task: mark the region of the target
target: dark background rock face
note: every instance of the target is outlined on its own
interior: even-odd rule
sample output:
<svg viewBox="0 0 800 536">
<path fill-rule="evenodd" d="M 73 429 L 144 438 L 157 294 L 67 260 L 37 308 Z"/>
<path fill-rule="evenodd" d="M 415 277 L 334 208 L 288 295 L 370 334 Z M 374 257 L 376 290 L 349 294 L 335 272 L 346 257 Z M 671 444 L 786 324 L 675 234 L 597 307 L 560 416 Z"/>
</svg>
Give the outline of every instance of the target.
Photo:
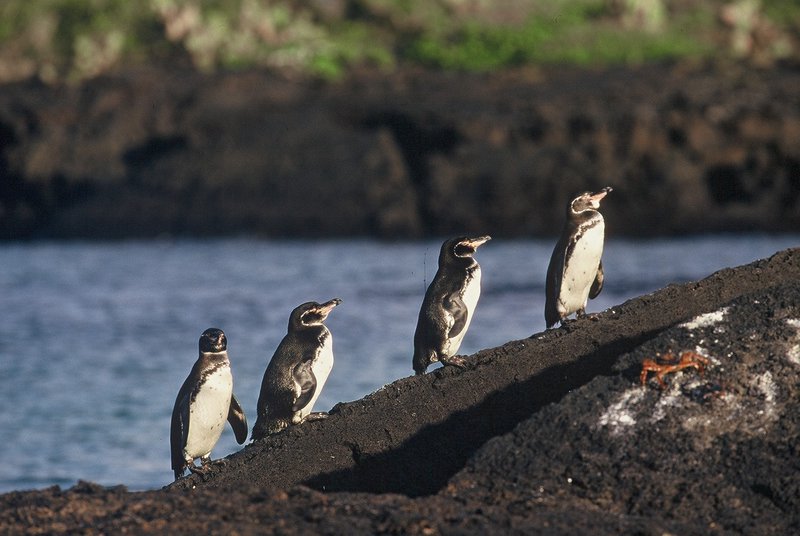
<svg viewBox="0 0 800 536">
<path fill-rule="evenodd" d="M 134 493 L 81 482 L 70 490 L 50 489 L 0 495 L 0 532 L 92 533 L 96 532 L 341 534 L 479 534 L 494 533 L 793 534 L 800 528 L 800 390 L 800 250 L 794 248 L 747 266 L 723 270 L 701 281 L 677 285 L 629 301 L 599 315 L 469 356 L 466 370 L 446 368 L 396 381 L 359 401 L 338 406 L 327 420 L 305 423 L 248 445 L 203 476 L 191 475 L 162 490 Z M 692 370 L 666 376 L 667 389 L 638 383 L 642 360 L 667 351 L 700 351 L 711 363 L 703 376 Z"/>
<path fill-rule="evenodd" d="M 522 71 L 488 75 L 415 72 L 388 74 L 363 73 L 336 84 L 318 84 L 254 72 L 202 76 L 191 72 L 142 70 L 97 79 L 76 87 L 48 87 L 31 82 L 0 86 L 0 238 L 199 236 L 238 234 L 280 237 L 370 236 L 388 238 L 441 235 L 464 231 L 486 232 L 499 236 L 545 236 L 558 232 L 567 200 L 579 192 L 611 185 L 616 190 L 603 206 L 611 234 L 633 236 L 735 230 L 796 231 L 800 218 L 800 71 L 788 64 L 764 71 L 741 67 L 680 67 L 664 65 L 635 69 Z"/>
</svg>

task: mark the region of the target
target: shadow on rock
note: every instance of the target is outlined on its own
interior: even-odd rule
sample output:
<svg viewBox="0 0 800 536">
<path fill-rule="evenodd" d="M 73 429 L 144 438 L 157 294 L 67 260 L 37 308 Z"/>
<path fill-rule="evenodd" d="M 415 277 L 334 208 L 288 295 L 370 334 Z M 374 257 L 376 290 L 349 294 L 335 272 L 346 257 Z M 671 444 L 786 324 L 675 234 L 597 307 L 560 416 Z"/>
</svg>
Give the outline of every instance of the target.
<svg viewBox="0 0 800 536">
<path fill-rule="evenodd" d="M 414 497 L 436 494 L 456 472 L 462 469 L 471 455 L 490 438 L 507 433 L 520 422 L 546 405 L 558 402 L 564 396 L 597 376 L 609 375 L 618 356 L 633 349 L 656 334 L 649 331 L 632 337 L 615 340 L 585 355 L 571 356 L 576 360 L 566 364 L 549 367 L 527 380 L 512 383 L 504 389 L 490 394 L 466 410 L 455 412 L 442 422 L 426 426 L 396 448 L 376 455 L 364 455 L 357 442 L 351 443 L 354 467 L 318 475 L 302 483 L 320 491 L 342 491 L 380 493 L 398 493 Z M 482 373 L 492 374 L 490 368 Z M 442 374 L 441 370 L 432 374 Z"/>
</svg>

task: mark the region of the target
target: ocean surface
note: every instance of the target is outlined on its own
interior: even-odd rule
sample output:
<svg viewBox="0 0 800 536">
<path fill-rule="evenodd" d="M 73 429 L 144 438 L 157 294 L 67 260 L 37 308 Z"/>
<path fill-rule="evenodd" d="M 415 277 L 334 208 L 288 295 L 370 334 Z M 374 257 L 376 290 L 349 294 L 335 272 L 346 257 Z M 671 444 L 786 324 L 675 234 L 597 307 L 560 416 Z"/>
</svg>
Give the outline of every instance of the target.
<svg viewBox="0 0 800 536">
<path fill-rule="evenodd" d="M 327 322 L 334 338 L 335 366 L 314 410 L 328 410 L 338 402 L 358 399 L 397 379 L 411 375 L 412 340 L 419 309 L 426 287 L 435 273 L 440 241 L 389 243 L 369 241 L 274 241 L 234 239 L 91 243 L 0 243 L 0 374 L 2 457 L 0 464 L 0 491 L 74 485 L 80 479 L 138 490 L 162 487 L 172 481 L 169 450 L 170 415 L 177 392 L 197 357 L 197 340 L 206 327 L 220 327 L 227 333 L 235 390 L 252 427 L 262 374 L 286 330 L 290 311 L 301 302 L 343 298 Z M 800 236 L 728 235 L 640 241 L 608 240 L 604 254 L 605 286 L 599 298 L 589 302 L 588 312 L 598 312 L 671 283 L 700 279 L 722 268 L 744 264 L 800 244 Z M 543 331 L 544 277 L 554 241 L 492 240 L 475 254 L 483 270 L 483 292 L 473 321 L 459 354 L 469 354 Z M 211 456 L 218 459 L 240 449 L 228 425 Z"/>
</svg>

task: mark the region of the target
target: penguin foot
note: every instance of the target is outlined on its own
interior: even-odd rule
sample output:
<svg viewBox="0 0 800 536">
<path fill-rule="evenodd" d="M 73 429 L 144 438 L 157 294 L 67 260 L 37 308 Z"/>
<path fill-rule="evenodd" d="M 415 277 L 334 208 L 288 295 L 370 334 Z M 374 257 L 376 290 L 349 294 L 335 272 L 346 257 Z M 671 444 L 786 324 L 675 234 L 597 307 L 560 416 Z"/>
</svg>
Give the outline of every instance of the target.
<svg viewBox="0 0 800 536">
<path fill-rule="evenodd" d="M 303 420 L 308 421 L 314 421 L 327 419 L 329 416 L 329 414 L 325 412 L 312 412 Z"/>
<path fill-rule="evenodd" d="M 200 457 L 200 467 L 195 466 L 193 462 L 188 465 L 189 471 L 193 474 L 197 474 L 202 475 L 206 473 L 210 468 L 213 463 L 209 455 L 208 457 Z"/>
<path fill-rule="evenodd" d="M 440 358 L 441 363 L 444 365 L 451 365 L 456 366 L 460 368 L 466 368 L 467 364 L 465 360 L 459 356 L 451 356 L 446 358 Z"/>
<path fill-rule="evenodd" d="M 571 331 L 573 325 L 577 320 L 577 318 L 573 319 L 567 318 L 566 317 L 560 319 L 560 327 L 564 328 L 568 331 Z"/>
<path fill-rule="evenodd" d="M 585 318 L 592 321 L 596 321 L 599 320 L 598 315 L 598 313 L 586 313 L 585 309 L 581 309 L 576 312 L 576 320 Z"/>
<path fill-rule="evenodd" d="M 207 473 L 209 469 L 209 465 L 201 465 L 200 467 L 192 465 L 188 467 L 189 471 L 193 474 L 203 475 Z"/>
</svg>

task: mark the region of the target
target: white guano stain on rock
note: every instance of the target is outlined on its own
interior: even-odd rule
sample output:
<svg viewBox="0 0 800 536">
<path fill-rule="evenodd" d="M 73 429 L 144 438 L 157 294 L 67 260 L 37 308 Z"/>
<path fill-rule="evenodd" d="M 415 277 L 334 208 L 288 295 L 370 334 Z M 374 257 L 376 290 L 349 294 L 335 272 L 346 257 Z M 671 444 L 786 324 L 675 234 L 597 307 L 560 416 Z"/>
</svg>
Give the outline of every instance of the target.
<svg viewBox="0 0 800 536">
<path fill-rule="evenodd" d="M 693 349 L 696 353 L 709 360 L 709 364 L 715 367 L 721 365 L 722 361 L 718 358 L 713 355 L 705 348 L 702 346 L 698 345 Z"/>
<path fill-rule="evenodd" d="M 788 348 L 787 357 L 789 361 L 795 365 L 800 366 L 800 344 L 796 344 Z"/>
<path fill-rule="evenodd" d="M 612 434 L 617 434 L 637 423 L 633 416 L 636 411 L 634 406 L 643 398 L 645 391 L 639 386 L 629 389 L 625 391 L 618 397 L 617 401 L 610 405 L 603 413 L 598 420 L 598 427 L 608 427 Z"/>
<path fill-rule="evenodd" d="M 767 371 L 762 374 L 755 377 L 755 384 L 757 388 L 763 395 L 765 404 L 763 410 L 766 415 L 770 417 L 772 416 L 774 412 L 775 400 L 778 389 L 770 371 Z"/>
<path fill-rule="evenodd" d="M 739 432 L 748 435 L 760 435 L 780 418 L 777 399 L 779 387 L 770 371 L 757 374 L 749 374 L 745 371 L 739 371 L 745 374 L 746 383 L 750 388 L 749 392 L 729 392 L 702 406 L 707 409 L 686 416 L 682 424 L 684 429 L 693 433 L 693 440 L 699 449 L 711 448 L 715 439 L 723 435 Z"/>
<path fill-rule="evenodd" d="M 715 325 L 723 320 L 728 311 L 728 307 L 724 307 L 716 311 L 699 315 L 695 317 L 691 320 L 681 324 L 680 326 L 690 330 Z"/>
<path fill-rule="evenodd" d="M 654 423 L 663 419 L 666 415 L 667 408 L 674 407 L 679 401 L 682 395 L 680 385 L 678 381 L 669 382 L 668 391 L 663 392 L 655 404 L 650 421 L 650 422 Z"/>
<path fill-rule="evenodd" d="M 800 366 L 800 319 L 794 318 L 786 320 L 787 325 L 796 329 L 798 333 L 797 343 L 789 346 L 787 350 L 787 358 L 789 362 L 797 366 Z"/>
</svg>

